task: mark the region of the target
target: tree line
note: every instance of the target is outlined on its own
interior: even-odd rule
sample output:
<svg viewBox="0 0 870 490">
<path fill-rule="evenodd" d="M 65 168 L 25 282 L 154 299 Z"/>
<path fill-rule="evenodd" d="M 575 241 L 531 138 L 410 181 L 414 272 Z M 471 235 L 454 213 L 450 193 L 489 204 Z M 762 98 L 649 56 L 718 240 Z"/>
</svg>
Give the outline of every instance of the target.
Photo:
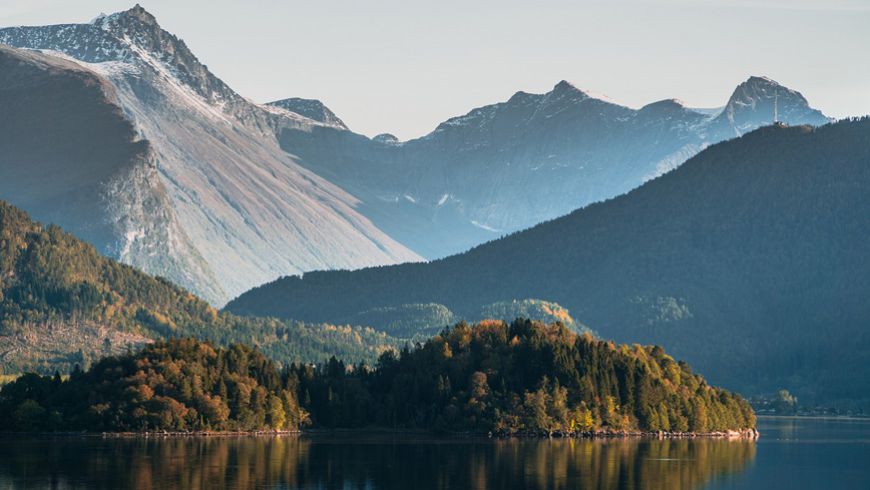
<svg viewBox="0 0 870 490">
<path fill-rule="evenodd" d="M 747 402 L 738 395 L 710 386 L 684 362 L 675 361 L 658 346 L 620 345 L 573 333 L 560 323 L 546 324 L 520 319 L 513 322 L 486 321 L 471 325 L 460 322 L 420 345 L 383 353 L 374 366 L 346 364 L 334 357 L 319 365 L 292 363 L 281 368 L 256 349 L 237 344 L 223 349 L 194 339 L 162 341 L 136 352 L 104 358 L 86 371 L 75 370 L 66 381 L 59 376 L 26 375 L 0 390 L 0 428 L 8 430 L 107 430 L 111 431 L 295 429 L 309 424 L 325 428 L 413 428 L 452 431 L 590 431 L 599 429 L 704 432 L 755 427 L 755 417 Z"/>
</svg>

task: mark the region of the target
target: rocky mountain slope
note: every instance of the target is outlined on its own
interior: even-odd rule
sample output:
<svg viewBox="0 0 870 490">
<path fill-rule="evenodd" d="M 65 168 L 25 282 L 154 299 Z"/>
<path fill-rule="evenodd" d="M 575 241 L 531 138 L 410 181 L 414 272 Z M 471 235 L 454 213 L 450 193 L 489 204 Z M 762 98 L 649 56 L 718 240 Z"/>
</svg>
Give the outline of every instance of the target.
<svg viewBox="0 0 870 490">
<path fill-rule="evenodd" d="M 870 262 L 865 251 L 870 222 L 870 164 L 870 119 L 839 122 L 821 127 L 775 125 L 711 146 L 676 169 L 623 195 L 440 261 L 347 271 L 320 272 L 285 278 L 246 293 L 226 306 L 236 313 L 284 316 L 309 320 L 327 320 L 376 309 L 385 310 L 407 304 L 437 303 L 458 314 L 471 314 L 479 305 L 516 298 L 545 298 L 559 303 L 602 335 L 619 341 L 660 344 L 700 368 L 713 381 L 748 394 L 787 388 L 808 403 L 849 400 L 870 408 L 870 329 L 870 308 L 865 296 L 870 289 Z"/>
<path fill-rule="evenodd" d="M 38 53 L 2 48 L 0 61 L 3 65 L 0 101 L 5 113 L 0 145 L 0 196 L 31 211 L 36 218 L 61 225 L 94 244 L 101 252 L 153 273 L 162 275 L 218 304 L 250 287 L 284 274 L 324 268 L 347 268 L 415 260 L 420 257 L 388 236 L 359 212 L 360 200 L 301 166 L 279 147 L 274 136 L 277 127 L 308 128 L 325 124 L 299 114 L 253 104 L 236 93 L 202 65 L 181 40 L 162 29 L 148 12 L 138 6 L 130 10 L 98 18 L 93 23 L 0 29 L 0 44 L 42 51 Z M 107 120 L 103 123 L 91 123 L 94 113 Z"/>
</svg>

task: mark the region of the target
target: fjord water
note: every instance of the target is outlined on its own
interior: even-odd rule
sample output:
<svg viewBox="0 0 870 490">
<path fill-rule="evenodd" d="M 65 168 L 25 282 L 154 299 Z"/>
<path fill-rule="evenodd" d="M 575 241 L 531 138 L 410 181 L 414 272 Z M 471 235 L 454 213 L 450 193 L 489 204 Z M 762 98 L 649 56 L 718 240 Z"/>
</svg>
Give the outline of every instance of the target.
<svg viewBox="0 0 870 490">
<path fill-rule="evenodd" d="M 700 439 L 690 440 L 503 440 L 377 435 L 250 437 L 104 439 L 97 437 L 7 437 L 0 440 L 0 488 L 342 488 L 388 489 L 409 488 L 533 488 L 537 489 L 588 488 L 616 489 L 649 488 L 719 489 L 732 488 L 870 488 L 870 420 L 765 418 L 758 424 L 763 437 L 757 441 Z"/>
</svg>

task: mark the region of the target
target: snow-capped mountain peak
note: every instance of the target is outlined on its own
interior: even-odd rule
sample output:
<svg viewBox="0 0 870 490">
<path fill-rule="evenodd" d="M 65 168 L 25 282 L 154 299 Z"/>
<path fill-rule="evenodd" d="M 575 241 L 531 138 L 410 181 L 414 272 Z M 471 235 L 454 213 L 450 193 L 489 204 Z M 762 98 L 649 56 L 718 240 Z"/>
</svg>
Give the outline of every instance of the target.
<svg viewBox="0 0 870 490">
<path fill-rule="evenodd" d="M 734 135 L 739 135 L 759 126 L 780 122 L 790 123 L 799 122 L 814 124 L 823 124 L 829 121 L 819 110 L 811 108 L 806 98 L 799 92 L 788 88 L 770 78 L 762 76 L 751 76 L 735 88 L 724 109 L 717 119 L 723 124 L 731 127 Z"/>
<path fill-rule="evenodd" d="M 648 104 L 644 107 L 648 108 L 655 107 L 681 108 L 685 108 L 685 104 L 682 100 L 674 98 L 667 98 L 669 99 L 664 99 L 654 102 Z"/>
<path fill-rule="evenodd" d="M 559 95 L 569 94 L 574 95 L 579 95 L 588 96 L 588 94 L 571 83 L 565 80 L 560 80 L 554 87 L 551 93 Z"/>
<path fill-rule="evenodd" d="M 705 119 L 705 116 L 691 109 L 687 108 L 683 101 L 673 98 L 669 98 L 650 103 L 640 108 L 637 112 L 637 116 L 642 119 L 648 119 L 653 118 L 663 120 L 678 118 L 685 120 L 685 124 L 696 124 Z"/>
<path fill-rule="evenodd" d="M 131 22 L 146 25 L 150 25 L 159 27 L 155 17 L 137 3 L 131 8 L 125 11 L 118 12 L 108 15 L 102 14 L 96 19 L 92 23 L 101 27 L 107 30 L 113 25 L 129 23 Z"/>
<path fill-rule="evenodd" d="M 767 77 L 757 76 L 752 76 L 742 83 L 738 85 L 729 100 L 728 105 L 732 107 L 757 104 L 766 99 L 783 97 L 783 100 L 792 99 L 798 103 L 807 104 L 806 99 L 799 93 L 790 89 Z"/>
<path fill-rule="evenodd" d="M 181 39 L 162 29 L 154 16 L 138 4 L 131 9 L 107 15 L 102 14 L 89 24 L 68 24 L 28 27 L 16 27 L 0 29 L 0 43 L 32 49 L 57 51 L 81 61 L 92 63 L 102 63 L 111 61 L 122 62 L 138 65 L 151 65 L 158 71 L 169 73 L 210 103 L 240 102 L 242 98 L 211 73 L 206 66 L 202 64 Z"/>
<path fill-rule="evenodd" d="M 588 92 L 580 89 L 566 80 L 562 80 L 554 86 L 552 90 L 544 95 L 548 102 L 553 102 L 563 104 L 572 104 L 592 98 Z"/>
<path fill-rule="evenodd" d="M 211 102 L 228 101 L 237 101 L 242 98 L 210 72 L 189 49 L 184 41 L 161 28 L 155 17 L 137 3 L 133 8 L 104 17 L 99 25 L 102 29 L 150 54 L 164 64 L 184 83 Z"/>
<path fill-rule="evenodd" d="M 342 129 L 347 130 L 348 128 L 342 120 L 338 116 L 319 100 L 315 99 L 307 99 L 294 97 L 271 102 L 265 105 L 283 109 L 320 123 Z"/>
<path fill-rule="evenodd" d="M 760 75 L 751 75 L 746 81 L 741 84 L 742 85 L 761 87 L 771 87 L 775 88 L 777 87 L 789 90 L 781 84 L 775 80 L 769 77 Z"/>
</svg>

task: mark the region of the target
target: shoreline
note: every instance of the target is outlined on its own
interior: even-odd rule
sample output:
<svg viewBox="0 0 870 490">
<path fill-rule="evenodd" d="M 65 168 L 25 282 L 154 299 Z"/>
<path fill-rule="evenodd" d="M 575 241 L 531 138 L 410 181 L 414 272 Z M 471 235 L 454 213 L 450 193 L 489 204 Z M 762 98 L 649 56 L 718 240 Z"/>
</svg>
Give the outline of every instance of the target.
<svg viewBox="0 0 870 490">
<path fill-rule="evenodd" d="M 638 438 L 649 439 L 745 439 L 756 440 L 761 436 L 756 428 L 737 430 L 705 432 L 684 432 L 599 429 L 594 431 L 584 431 L 568 432 L 564 431 L 500 432 L 496 431 L 484 432 L 439 432 L 421 429 L 407 429 L 368 428 L 364 429 L 325 429 L 291 430 L 223 431 L 155 431 L 133 432 L 0 432 L 0 438 L 13 436 L 52 437 L 72 437 L 114 439 L 212 438 L 231 437 L 333 436 L 338 435 L 388 435 L 457 438 L 518 439 L 598 439 L 602 440 Z"/>
<path fill-rule="evenodd" d="M 764 414 L 760 415 L 756 414 L 757 419 L 786 419 L 805 420 L 809 419 L 822 420 L 843 420 L 866 421 L 870 421 L 870 416 L 840 415 L 782 415 Z"/>
</svg>

